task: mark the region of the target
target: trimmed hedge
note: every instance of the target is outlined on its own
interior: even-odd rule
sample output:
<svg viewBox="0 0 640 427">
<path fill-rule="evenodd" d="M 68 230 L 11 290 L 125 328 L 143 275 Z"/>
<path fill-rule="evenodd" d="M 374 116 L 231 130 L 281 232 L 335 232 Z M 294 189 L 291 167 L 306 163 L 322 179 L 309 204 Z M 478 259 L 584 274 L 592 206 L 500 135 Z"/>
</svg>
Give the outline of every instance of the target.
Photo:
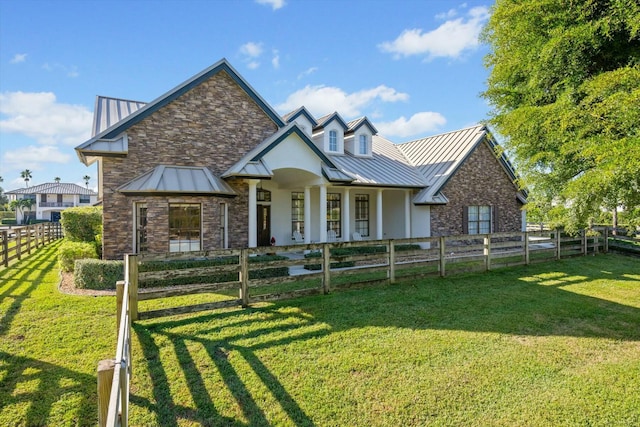
<svg viewBox="0 0 640 427">
<path fill-rule="evenodd" d="M 86 207 L 75 207 L 63 210 L 61 213 L 61 218 L 60 222 L 62 225 L 64 233 L 66 239 L 73 241 L 92 242 L 96 241 L 96 235 L 102 234 L 102 207 L 98 206 L 90 206 Z"/>
<path fill-rule="evenodd" d="M 1 225 L 17 225 L 17 220 L 15 219 L 10 219 L 4 218 L 6 219 L 2 219 L 1 223 L 3 224 Z"/>
<path fill-rule="evenodd" d="M 76 260 L 87 259 L 97 259 L 98 257 L 95 244 L 88 242 L 79 242 L 69 241 L 65 239 L 58 249 L 58 260 L 60 269 L 65 272 L 70 272 L 74 271 L 74 265 Z"/>
<path fill-rule="evenodd" d="M 116 286 L 116 282 L 124 279 L 124 261 L 109 261 L 93 259 L 82 259 L 75 262 L 74 277 L 74 282 L 76 287 L 82 289 L 107 290 L 114 290 Z"/>
</svg>

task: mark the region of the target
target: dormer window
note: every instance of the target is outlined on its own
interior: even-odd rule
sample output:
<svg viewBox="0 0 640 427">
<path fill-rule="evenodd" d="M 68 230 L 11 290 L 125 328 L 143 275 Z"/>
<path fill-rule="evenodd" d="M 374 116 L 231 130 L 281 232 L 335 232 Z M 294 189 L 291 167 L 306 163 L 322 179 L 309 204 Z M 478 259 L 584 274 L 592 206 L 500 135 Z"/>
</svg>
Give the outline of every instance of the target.
<svg viewBox="0 0 640 427">
<path fill-rule="evenodd" d="M 365 155 L 368 154 L 368 140 L 367 135 L 360 135 L 359 138 L 359 152 L 357 152 L 361 155 Z"/>
<path fill-rule="evenodd" d="M 335 130 L 331 130 L 329 133 L 329 151 L 335 152 L 339 150 L 338 149 L 337 133 Z"/>
</svg>

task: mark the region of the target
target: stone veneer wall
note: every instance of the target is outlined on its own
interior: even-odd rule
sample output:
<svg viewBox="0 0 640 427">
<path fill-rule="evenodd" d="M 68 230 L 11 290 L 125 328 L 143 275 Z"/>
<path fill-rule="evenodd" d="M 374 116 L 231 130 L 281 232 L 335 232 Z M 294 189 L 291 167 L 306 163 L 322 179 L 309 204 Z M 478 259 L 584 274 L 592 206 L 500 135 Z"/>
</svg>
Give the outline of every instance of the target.
<svg viewBox="0 0 640 427">
<path fill-rule="evenodd" d="M 247 152 L 276 131 L 278 127 L 248 95 L 244 92 L 226 72 L 221 71 L 127 130 L 129 143 L 128 154 L 125 158 L 102 157 L 103 175 L 103 256 L 107 259 L 121 259 L 124 254 L 133 252 L 133 203 L 145 201 L 148 206 L 148 223 L 147 230 L 150 252 L 168 252 L 168 204 L 172 202 L 202 203 L 203 227 L 203 250 L 220 248 L 219 223 L 219 203 L 224 202 L 229 203 L 228 230 L 230 247 L 243 247 L 247 245 L 248 187 L 242 180 L 230 180 L 230 184 L 238 194 L 236 198 L 229 198 L 198 196 L 178 196 L 174 197 L 158 196 L 126 196 L 116 191 L 118 187 L 161 164 L 184 166 L 205 166 L 218 176 L 238 161 Z"/>
<path fill-rule="evenodd" d="M 442 193 L 449 199 L 449 203 L 445 205 L 431 205 L 431 236 L 441 236 L 463 234 L 463 210 L 466 206 L 475 205 L 489 205 L 497 208 L 497 227 L 494 223 L 494 232 L 516 232 L 521 231 L 522 218 L 521 213 L 522 204 L 516 199 L 517 189 L 489 146 L 484 142 L 479 145 L 442 189 Z"/>
</svg>

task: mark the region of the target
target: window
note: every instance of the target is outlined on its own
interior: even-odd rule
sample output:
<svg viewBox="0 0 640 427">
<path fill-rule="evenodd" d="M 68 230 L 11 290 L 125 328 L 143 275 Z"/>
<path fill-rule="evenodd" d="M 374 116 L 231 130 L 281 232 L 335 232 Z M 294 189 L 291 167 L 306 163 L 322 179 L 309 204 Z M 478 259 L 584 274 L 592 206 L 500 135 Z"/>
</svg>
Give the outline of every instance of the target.
<svg viewBox="0 0 640 427">
<path fill-rule="evenodd" d="M 327 230 L 334 230 L 336 233 L 336 237 L 341 237 L 341 194 L 337 193 L 328 193 L 327 196 Z"/>
<path fill-rule="evenodd" d="M 468 215 L 467 221 L 468 229 L 467 234 L 486 234 L 491 233 L 491 206 L 468 206 Z"/>
<path fill-rule="evenodd" d="M 291 212 L 292 230 L 292 234 L 297 231 L 302 235 L 304 235 L 304 192 L 292 192 L 291 197 Z"/>
<path fill-rule="evenodd" d="M 338 151 L 337 140 L 337 133 L 334 129 L 329 132 L 329 151 L 335 152 Z"/>
<path fill-rule="evenodd" d="M 36 195 L 34 194 L 25 194 L 24 196 L 23 194 L 23 199 L 28 200 L 32 200 L 33 203 L 37 202 L 36 201 Z"/>
<path fill-rule="evenodd" d="M 368 154 L 368 144 L 367 135 L 360 135 L 359 138 L 359 154 L 364 155 Z"/>
<path fill-rule="evenodd" d="M 355 197 L 355 231 L 359 233 L 362 237 L 369 237 L 369 195 L 357 194 Z"/>
<path fill-rule="evenodd" d="M 88 195 L 80 195 L 79 198 L 79 203 L 90 203 L 90 196 Z"/>
<path fill-rule="evenodd" d="M 219 207 L 220 211 L 220 222 L 219 226 L 220 238 L 220 248 L 224 249 L 228 248 L 227 223 L 228 221 L 227 218 L 227 203 L 220 203 Z"/>
<path fill-rule="evenodd" d="M 188 204 L 169 204 L 169 246 L 170 252 L 200 251 L 201 229 L 201 208 L 200 204 Z"/>
<path fill-rule="evenodd" d="M 41 203 L 47 203 L 47 194 L 41 194 Z"/>
<path fill-rule="evenodd" d="M 139 253 L 143 253 L 148 251 L 147 232 L 147 211 L 148 211 L 146 203 L 137 203 L 136 206 L 136 251 Z"/>
<path fill-rule="evenodd" d="M 256 191 L 256 201 L 259 202 L 271 202 L 271 191 L 264 189 L 260 186 Z"/>
</svg>

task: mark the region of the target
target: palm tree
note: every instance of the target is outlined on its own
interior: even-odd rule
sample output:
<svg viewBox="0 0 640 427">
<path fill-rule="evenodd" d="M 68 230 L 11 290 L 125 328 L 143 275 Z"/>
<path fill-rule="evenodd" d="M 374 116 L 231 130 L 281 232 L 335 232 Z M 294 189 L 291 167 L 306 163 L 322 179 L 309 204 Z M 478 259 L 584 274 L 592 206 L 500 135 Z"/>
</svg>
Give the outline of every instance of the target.
<svg viewBox="0 0 640 427">
<path fill-rule="evenodd" d="M 29 180 L 32 178 L 32 173 L 29 169 L 25 169 L 25 170 L 21 172 L 21 176 L 24 180 L 26 185 L 27 188 Z"/>
<path fill-rule="evenodd" d="M 84 180 L 87 187 L 88 189 L 88 185 L 91 178 L 89 175 L 85 175 L 83 178 L 83 180 Z"/>
<path fill-rule="evenodd" d="M 60 183 L 61 179 L 60 177 L 55 177 L 54 180 L 56 183 Z"/>
</svg>

